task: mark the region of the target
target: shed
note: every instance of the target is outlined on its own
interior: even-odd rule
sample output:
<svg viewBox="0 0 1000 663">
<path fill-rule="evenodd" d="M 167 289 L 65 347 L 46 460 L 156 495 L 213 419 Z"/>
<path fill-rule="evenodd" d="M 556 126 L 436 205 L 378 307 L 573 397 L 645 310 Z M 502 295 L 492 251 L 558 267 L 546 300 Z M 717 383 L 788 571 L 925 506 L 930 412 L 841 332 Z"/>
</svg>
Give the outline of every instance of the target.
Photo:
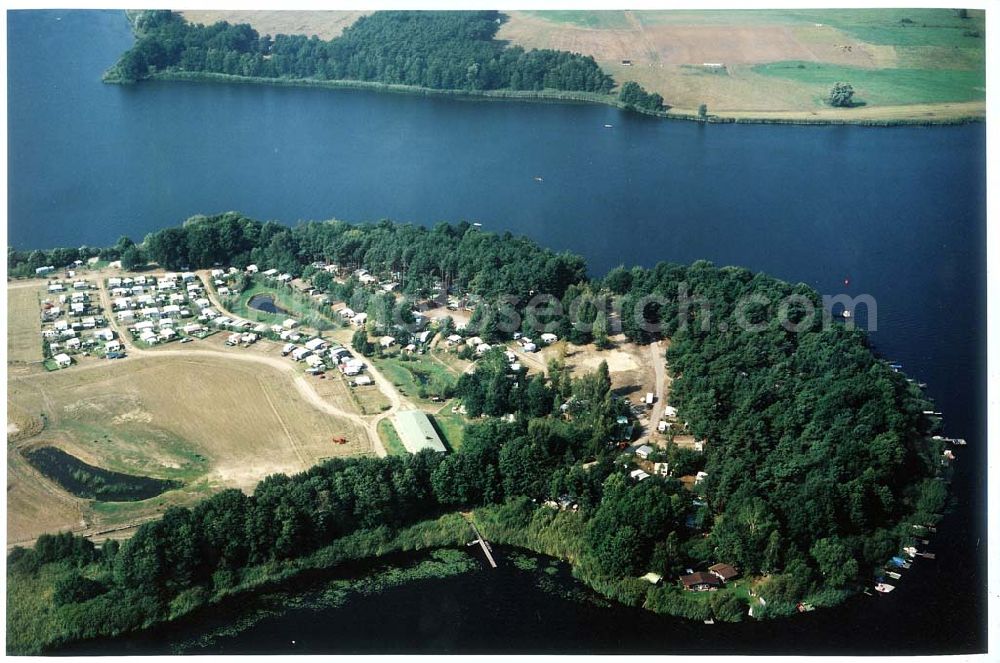
<svg viewBox="0 0 1000 663">
<path fill-rule="evenodd" d="M 444 453 L 446 449 L 441 441 L 430 420 L 424 412 L 416 410 L 398 412 L 394 418 L 395 427 L 404 446 L 410 453 L 417 453 L 422 450 L 429 449 Z"/>
<path fill-rule="evenodd" d="M 72 362 L 72 360 L 70 356 L 64 353 L 60 353 L 55 356 L 54 359 L 56 363 L 60 368 L 64 368 L 70 366 Z"/>
<path fill-rule="evenodd" d="M 641 469 L 637 469 L 630 472 L 630 477 L 638 481 L 642 481 L 650 476 L 648 473 Z"/>
<path fill-rule="evenodd" d="M 652 447 L 644 444 L 637 448 L 635 452 L 636 456 L 646 460 L 653 451 Z"/>
<path fill-rule="evenodd" d="M 554 343 L 558 341 L 558 335 L 551 333 L 543 333 L 540 337 L 543 343 L 550 344 Z"/>
<path fill-rule="evenodd" d="M 367 375 L 359 375 L 355 380 L 355 386 L 363 386 L 372 385 L 373 381 L 371 377 Z"/>
</svg>

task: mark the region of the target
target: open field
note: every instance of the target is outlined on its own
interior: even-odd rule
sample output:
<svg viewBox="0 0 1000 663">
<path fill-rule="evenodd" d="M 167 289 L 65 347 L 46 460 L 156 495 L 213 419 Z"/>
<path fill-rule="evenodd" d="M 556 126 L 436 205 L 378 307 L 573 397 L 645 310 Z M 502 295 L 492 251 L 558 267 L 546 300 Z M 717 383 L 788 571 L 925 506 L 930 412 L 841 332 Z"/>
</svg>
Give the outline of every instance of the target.
<svg viewBox="0 0 1000 663">
<path fill-rule="evenodd" d="M 11 542 L 30 539 L 47 530 L 85 527 L 95 531 L 156 514 L 165 504 L 188 503 L 226 486 L 250 490 L 267 474 L 299 472 L 331 456 L 371 453 L 366 432 L 354 423 L 333 417 L 288 394 L 295 392 L 291 376 L 266 366 L 206 356 L 191 359 L 153 356 L 102 366 L 10 380 L 7 398 L 23 413 L 45 413 L 46 427 L 39 435 L 8 448 L 8 537 Z M 71 497 L 27 466 L 18 450 L 45 444 L 55 445 L 90 464 L 124 473 L 185 481 L 185 487 L 143 502 L 94 504 Z M 335 446 L 330 439 L 344 435 L 350 443 Z M 38 509 L 51 514 L 39 519 Z"/>
<path fill-rule="evenodd" d="M 8 322 L 7 341 L 8 362 L 40 362 L 42 358 L 42 348 L 40 335 L 40 295 L 45 289 L 45 281 L 27 281 L 13 286 L 8 286 L 7 318 Z"/>
<path fill-rule="evenodd" d="M 408 454 L 399 436 L 391 419 L 387 418 L 382 420 L 378 423 L 377 428 L 380 438 L 388 454 L 403 456 Z"/>
<path fill-rule="evenodd" d="M 324 40 L 328 40 L 340 35 L 345 28 L 370 11 L 290 11 L 236 10 L 185 10 L 180 13 L 190 22 L 209 25 L 218 21 L 226 21 L 232 24 L 249 23 L 261 34 L 303 34 L 308 36 L 315 35 Z"/>
<path fill-rule="evenodd" d="M 937 109 L 911 108 L 919 119 L 977 115 L 985 106 L 984 18 L 981 12 L 970 11 L 968 20 L 959 18 L 950 10 L 844 10 L 823 10 L 507 12 L 511 19 L 500 28 L 499 37 L 528 48 L 557 48 L 592 55 L 618 82 L 633 80 L 660 94 L 677 110 L 691 112 L 703 103 L 715 114 L 833 111 L 824 107 L 827 80 L 804 80 L 799 71 L 761 69 L 758 65 L 789 62 L 819 64 L 818 70 L 855 84 L 860 100 L 882 107 L 949 102 L 976 102 L 974 108 L 950 106 Z M 859 109 L 845 109 L 819 115 L 817 120 L 879 119 Z M 880 116 L 884 119 L 908 117 L 906 109 Z M 725 65 L 720 69 L 704 68 L 705 62 Z"/>
</svg>

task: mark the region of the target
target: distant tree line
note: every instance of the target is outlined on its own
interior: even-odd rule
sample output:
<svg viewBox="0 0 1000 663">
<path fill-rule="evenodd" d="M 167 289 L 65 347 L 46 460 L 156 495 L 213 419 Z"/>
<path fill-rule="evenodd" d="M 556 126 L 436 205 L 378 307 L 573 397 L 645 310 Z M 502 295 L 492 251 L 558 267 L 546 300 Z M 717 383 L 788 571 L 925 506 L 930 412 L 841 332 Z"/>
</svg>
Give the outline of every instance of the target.
<svg viewBox="0 0 1000 663">
<path fill-rule="evenodd" d="M 261 36 L 248 25 L 221 22 L 208 26 L 188 24 L 180 15 L 167 11 L 146 11 L 135 21 L 136 44 L 120 58 L 111 73 L 124 83 L 145 79 L 155 72 L 172 70 L 216 73 L 265 78 L 369 81 L 452 90 L 559 90 L 609 93 L 614 81 L 600 69 L 592 57 L 549 49 L 528 51 L 493 38 L 505 17 L 497 11 L 381 11 L 359 19 L 338 37 L 327 41 L 300 35 Z"/>
</svg>

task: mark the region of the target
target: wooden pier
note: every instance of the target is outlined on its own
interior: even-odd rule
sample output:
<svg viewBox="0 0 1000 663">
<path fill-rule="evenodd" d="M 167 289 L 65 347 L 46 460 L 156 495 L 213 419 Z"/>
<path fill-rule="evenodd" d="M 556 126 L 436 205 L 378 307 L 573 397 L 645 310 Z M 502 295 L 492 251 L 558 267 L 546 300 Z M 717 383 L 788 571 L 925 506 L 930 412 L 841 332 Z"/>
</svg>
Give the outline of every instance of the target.
<svg viewBox="0 0 1000 663">
<path fill-rule="evenodd" d="M 476 537 L 475 541 L 466 544 L 470 546 L 478 544 L 480 545 L 489 563 L 492 568 L 497 568 L 497 565 L 493 557 L 491 547 L 488 541 L 484 539 L 475 524 L 470 518 L 468 522 Z"/>
</svg>

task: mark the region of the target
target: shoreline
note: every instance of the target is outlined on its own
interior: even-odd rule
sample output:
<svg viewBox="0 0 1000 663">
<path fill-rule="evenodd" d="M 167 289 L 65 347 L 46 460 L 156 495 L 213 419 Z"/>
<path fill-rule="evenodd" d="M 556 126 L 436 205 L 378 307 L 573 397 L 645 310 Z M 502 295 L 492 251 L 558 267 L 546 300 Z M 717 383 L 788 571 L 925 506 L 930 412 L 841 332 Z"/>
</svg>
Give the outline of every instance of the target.
<svg viewBox="0 0 1000 663">
<path fill-rule="evenodd" d="M 985 104 L 981 102 L 948 102 L 936 104 L 914 104 L 913 108 L 922 108 L 922 116 L 894 114 L 912 108 L 907 106 L 863 107 L 856 109 L 860 117 L 846 117 L 840 109 L 822 109 L 815 111 L 723 111 L 700 118 L 694 110 L 672 108 L 662 111 L 652 111 L 630 107 L 620 102 L 616 95 L 552 90 L 486 90 L 480 91 L 430 88 L 408 85 L 346 79 L 336 80 L 268 78 L 206 72 L 167 71 L 153 73 L 148 80 L 315 88 L 367 90 L 386 93 L 450 97 L 469 100 L 506 100 L 549 103 L 565 102 L 600 104 L 653 117 L 709 124 L 839 125 L 883 127 L 896 126 L 944 126 L 986 122 Z M 109 75 L 110 69 L 102 79 L 106 84 L 130 85 Z"/>
</svg>

